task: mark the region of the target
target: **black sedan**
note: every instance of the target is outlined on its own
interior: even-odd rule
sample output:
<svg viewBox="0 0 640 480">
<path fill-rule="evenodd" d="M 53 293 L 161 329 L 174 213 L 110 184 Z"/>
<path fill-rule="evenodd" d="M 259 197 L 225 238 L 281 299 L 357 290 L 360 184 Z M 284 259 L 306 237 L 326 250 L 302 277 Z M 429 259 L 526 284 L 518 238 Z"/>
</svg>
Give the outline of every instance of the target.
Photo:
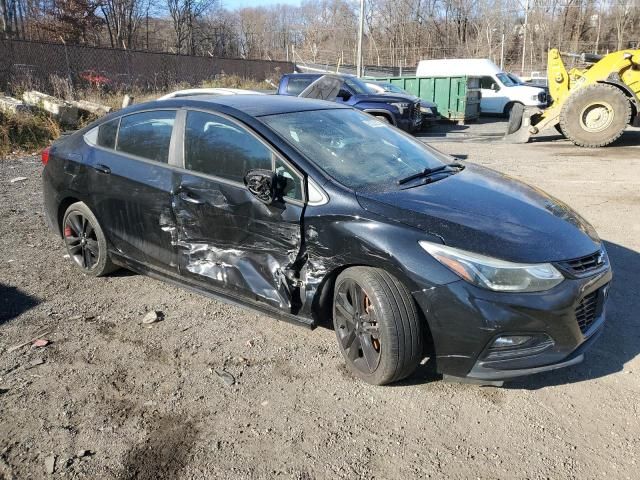
<svg viewBox="0 0 640 480">
<path fill-rule="evenodd" d="M 193 97 L 144 103 L 112 114 L 59 141 L 43 153 L 45 213 L 53 230 L 61 236 L 74 263 L 87 275 L 102 276 L 122 266 L 309 327 L 332 322 L 348 368 L 359 377 L 372 384 L 386 384 L 409 376 L 425 356 L 433 358 L 440 373 L 490 382 L 576 364 L 603 328 L 608 287 L 612 275 L 606 252 L 593 228 L 563 203 L 534 188 L 486 168 L 458 162 L 369 115 L 335 103 L 291 97 L 241 95 L 224 97 Z"/>
</svg>

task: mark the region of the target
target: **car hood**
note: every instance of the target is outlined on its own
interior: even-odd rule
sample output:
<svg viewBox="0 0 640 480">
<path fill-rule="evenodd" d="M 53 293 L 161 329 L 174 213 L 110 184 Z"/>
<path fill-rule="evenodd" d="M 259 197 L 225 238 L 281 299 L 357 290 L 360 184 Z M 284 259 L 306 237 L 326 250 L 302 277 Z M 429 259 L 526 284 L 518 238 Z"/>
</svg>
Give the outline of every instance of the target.
<svg viewBox="0 0 640 480">
<path fill-rule="evenodd" d="M 536 95 L 542 91 L 544 91 L 544 88 L 535 86 L 532 86 L 524 84 L 520 84 L 507 88 L 518 88 L 521 95 L 529 96 Z"/>
<path fill-rule="evenodd" d="M 382 93 L 378 94 L 358 94 L 354 96 L 359 101 L 370 101 L 387 103 L 398 102 L 406 102 L 413 103 L 419 100 L 417 96 L 392 93 Z"/>
<path fill-rule="evenodd" d="M 497 172 L 480 166 L 468 165 L 463 171 L 432 183 L 402 190 L 357 192 L 358 201 L 365 210 L 414 227 L 441 238 L 446 245 L 514 262 L 535 263 L 566 260 L 588 255 L 599 249 L 600 241 L 592 226 L 565 204 L 536 188 Z"/>
</svg>

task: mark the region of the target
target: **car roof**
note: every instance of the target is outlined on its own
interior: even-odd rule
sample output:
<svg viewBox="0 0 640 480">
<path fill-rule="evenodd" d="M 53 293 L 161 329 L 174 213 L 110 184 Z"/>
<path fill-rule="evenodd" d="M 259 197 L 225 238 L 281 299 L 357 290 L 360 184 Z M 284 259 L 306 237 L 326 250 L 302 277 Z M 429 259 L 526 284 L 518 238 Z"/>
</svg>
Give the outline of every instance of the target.
<svg viewBox="0 0 640 480">
<path fill-rule="evenodd" d="M 254 117 L 286 113 L 318 110 L 351 108 L 333 102 L 282 95 L 229 95 L 225 96 L 209 95 L 198 95 L 158 101 L 146 105 L 155 107 L 172 105 L 177 106 L 188 106 L 204 108 L 226 107 L 235 109 Z"/>
</svg>

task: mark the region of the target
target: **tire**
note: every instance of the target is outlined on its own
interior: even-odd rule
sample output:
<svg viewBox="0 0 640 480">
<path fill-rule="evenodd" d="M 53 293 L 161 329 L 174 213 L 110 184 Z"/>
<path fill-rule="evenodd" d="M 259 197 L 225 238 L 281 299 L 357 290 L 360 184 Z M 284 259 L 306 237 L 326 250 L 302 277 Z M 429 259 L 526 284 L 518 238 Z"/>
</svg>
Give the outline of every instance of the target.
<svg viewBox="0 0 640 480">
<path fill-rule="evenodd" d="M 509 109 L 508 117 L 507 134 L 511 134 L 517 132 L 520 128 L 522 124 L 522 120 L 524 111 L 524 105 L 520 103 L 516 102 L 517 103 L 512 103 Z M 505 106 L 505 112 L 507 109 Z"/>
<path fill-rule="evenodd" d="M 554 125 L 555 130 L 559 133 L 558 134 L 564 137 L 566 137 L 563 131 L 562 130 L 561 126 L 558 122 L 558 124 Z"/>
<path fill-rule="evenodd" d="M 562 107 L 560 114 L 560 126 L 564 135 L 576 145 L 584 147 L 602 147 L 610 144 L 621 136 L 631 118 L 631 105 L 627 97 L 616 87 L 606 84 L 593 84 L 578 89 L 569 96 Z"/>
<path fill-rule="evenodd" d="M 423 351 L 424 328 L 419 316 L 414 300 L 404 285 L 393 276 L 381 269 L 366 267 L 353 267 L 345 270 L 338 277 L 335 284 L 333 303 L 333 321 L 339 348 L 345 360 L 347 368 L 352 374 L 373 385 L 383 385 L 403 379 L 413 373 L 422 357 Z"/>
<path fill-rule="evenodd" d="M 503 114 L 505 118 L 511 118 L 511 113 L 515 106 L 521 109 L 520 111 L 524 111 L 524 106 L 522 103 L 518 102 L 510 102 L 504 107 Z"/>
<path fill-rule="evenodd" d="M 86 275 L 98 277 L 103 276 L 117 269 L 109 257 L 107 240 L 100 225 L 95 216 L 86 204 L 82 202 L 76 202 L 68 207 L 63 217 L 62 226 L 63 237 L 67 251 L 75 266 Z"/>
</svg>

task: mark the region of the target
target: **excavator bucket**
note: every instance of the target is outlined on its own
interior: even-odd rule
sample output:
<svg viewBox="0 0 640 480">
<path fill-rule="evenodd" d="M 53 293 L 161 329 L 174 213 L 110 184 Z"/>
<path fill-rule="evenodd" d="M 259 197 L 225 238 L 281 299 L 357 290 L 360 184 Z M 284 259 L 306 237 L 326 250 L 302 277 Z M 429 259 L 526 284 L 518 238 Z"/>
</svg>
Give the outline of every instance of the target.
<svg viewBox="0 0 640 480">
<path fill-rule="evenodd" d="M 540 108 L 534 107 L 525 107 L 520 104 L 516 104 L 511 110 L 506 134 L 502 140 L 508 143 L 528 143 L 532 135 L 538 133 L 536 126 L 537 121 L 543 112 Z"/>
</svg>

